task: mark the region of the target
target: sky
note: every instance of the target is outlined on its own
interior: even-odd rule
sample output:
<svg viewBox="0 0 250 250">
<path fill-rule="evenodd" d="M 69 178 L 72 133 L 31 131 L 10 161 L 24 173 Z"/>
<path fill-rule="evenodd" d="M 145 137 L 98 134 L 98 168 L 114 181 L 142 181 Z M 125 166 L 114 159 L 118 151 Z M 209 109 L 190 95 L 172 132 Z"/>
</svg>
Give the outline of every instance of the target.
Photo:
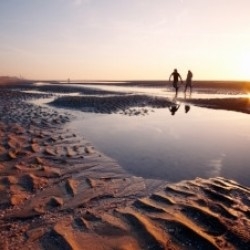
<svg viewBox="0 0 250 250">
<path fill-rule="evenodd" d="M 163 80 L 168 79 L 174 68 L 176 67 L 184 80 L 189 69 L 193 72 L 194 80 L 250 80 L 250 0 L 245 0 L 0 0 L 0 76 L 21 76 L 28 79 L 56 79 L 109 80 Z"/>
</svg>

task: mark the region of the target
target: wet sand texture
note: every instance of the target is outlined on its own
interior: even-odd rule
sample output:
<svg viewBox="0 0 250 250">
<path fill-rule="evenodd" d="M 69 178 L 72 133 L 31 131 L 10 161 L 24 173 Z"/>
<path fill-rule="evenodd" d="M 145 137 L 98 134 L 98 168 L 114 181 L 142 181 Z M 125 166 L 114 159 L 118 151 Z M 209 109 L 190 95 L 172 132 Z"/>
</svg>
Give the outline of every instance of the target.
<svg viewBox="0 0 250 250">
<path fill-rule="evenodd" d="M 208 179 L 198 179 L 171 184 L 155 180 L 146 180 L 142 178 L 129 175 L 114 161 L 96 150 L 89 142 L 67 130 L 62 126 L 72 118 L 69 114 L 63 114 L 50 108 L 40 107 L 25 103 L 25 99 L 38 97 L 4 89 L 0 92 L 0 138 L 0 249 L 118 249 L 122 250 L 161 249 L 249 249 L 250 215 L 249 205 L 250 189 L 230 180 L 220 177 Z"/>
<path fill-rule="evenodd" d="M 71 97 L 71 96 L 60 97 L 51 102 L 50 105 L 58 107 L 70 108 L 75 109 L 81 110 L 86 112 L 105 113 L 119 113 L 127 115 L 131 115 L 148 114 L 148 108 L 162 108 L 171 106 L 171 101 L 165 98 L 153 97 L 145 95 L 127 94 L 123 95 L 117 96 L 75 96 Z"/>
<path fill-rule="evenodd" d="M 151 108 L 163 108 L 171 106 L 173 101 L 164 97 L 159 97 L 142 94 L 115 92 L 104 90 L 93 89 L 86 87 L 85 88 L 65 85 L 60 85 L 60 89 L 55 83 L 54 85 L 40 86 L 32 86 L 32 89 L 47 92 L 63 92 L 61 93 L 76 92 L 82 95 L 80 96 L 65 96 L 56 98 L 50 105 L 57 107 L 77 109 L 85 112 L 106 113 L 118 113 L 126 115 L 146 115 L 150 113 Z M 203 107 L 241 112 L 249 114 L 250 110 L 250 102 L 248 97 L 230 98 L 231 94 L 237 95 L 238 94 L 248 94 L 250 91 L 250 83 L 246 82 L 222 82 L 217 81 L 211 82 L 202 81 L 200 82 L 193 82 L 193 88 L 196 93 L 215 94 L 227 94 L 228 98 L 213 98 L 201 99 L 189 98 L 187 99 L 177 98 L 181 101 Z M 164 81 L 134 81 L 123 84 L 116 84 L 119 85 L 153 87 L 158 86 L 171 90 L 173 86 L 169 83 Z M 180 87 L 180 93 L 183 89 L 183 86 Z M 27 88 L 31 88 L 30 84 Z"/>
<path fill-rule="evenodd" d="M 197 106 L 210 108 L 213 109 L 217 109 L 233 111 L 241 112 L 243 113 L 250 114 L 250 102 L 249 98 L 245 97 L 240 97 L 242 98 L 233 98 L 213 99 L 192 99 L 185 101 L 192 104 L 193 104 Z"/>
</svg>

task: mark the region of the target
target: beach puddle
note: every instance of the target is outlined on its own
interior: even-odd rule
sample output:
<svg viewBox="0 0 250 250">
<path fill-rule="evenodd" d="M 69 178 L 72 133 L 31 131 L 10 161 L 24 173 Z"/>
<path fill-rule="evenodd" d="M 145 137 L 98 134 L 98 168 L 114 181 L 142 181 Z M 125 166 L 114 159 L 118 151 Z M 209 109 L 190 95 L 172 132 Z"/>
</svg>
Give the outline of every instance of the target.
<svg viewBox="0 0 250 250">
<path fill-rule="evenodd" d="M 230 179 L 234 179 L 245 185 L 249 185 L 249 154 L 248 149 L 250 145 L 250 139 L 248 131 L 250 119 L 249 115 L 235 112 L 226 111 L 201 108 L 180 103 L 178 111 L 173 115 L 169 108 L 149 109 L 148 113 L 144 115 L 138 115 L 128 116 L 121 114 L 105 114 L 83 113 L 74 121 L 68 126 L 92 142 L 95 147 L 109 156 L 117 160 L 122 167 L 132 174 L 146 178 L 163 179 L 172 182 L 189 179 L 193 179 L 197 177 L 205 178 L 219 176 L 223 176 Z"/>
<path fill-rule="evenodd" d="M 193 179 L 197 177 L 205 178 L 221 176 L 238 181 L 244 185 L 249 186 L 249 152 L 250 140 L 249 131 L 250 115 L 221 109 L 210 109 L 206 107 L 198 107 L 187 101 L 192 100 L 217 100 L 226 99 L 230 101 L 244 96 L 238 95 L 195 93 L 185 96 L 180 92 L 177 101 L 174 97 L 174 93 L 163 88 L 120 86 L 76 85 L 72 84 L 72 94 L 55 95 L 60 99 L 57 108 L 67 104 L 62 108 L 77 117 L 67 125 L 70 129 L 83 136 L 99 150 L 117 161 L 125 170 L 134 175 L 146 178 L 166 180 L 170 182 Z M 84 90 L 82 94 L 74 94 L 74 87 Z M 43 105 L 47 100 L 38 99 L 35 104 Z M 85 87 L 91 95 L 83 94 Z M 68 106 L 68 99 L 72 102 L 72 106 Z M 120 94 L 109 95 L 116 91 Z M 101 91 L 107 91 L 102 97 Z M 176 102 L 173 107 L 172 102 Z M 101 94 L 96 96 L 95 93 Z"/>
</svg>

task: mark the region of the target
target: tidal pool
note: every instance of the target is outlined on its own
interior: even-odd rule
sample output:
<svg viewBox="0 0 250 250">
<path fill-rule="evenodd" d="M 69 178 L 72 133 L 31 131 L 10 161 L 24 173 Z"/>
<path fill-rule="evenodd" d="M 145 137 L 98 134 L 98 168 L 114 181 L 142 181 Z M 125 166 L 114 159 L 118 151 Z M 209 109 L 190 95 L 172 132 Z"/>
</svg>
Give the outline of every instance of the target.
<svg viewBox="0 0 250 250">
<path fill-rule="evenodd" d="M 122 114 L 102 114 L 81 112 L 81 111 L 70 110 L 70 113 L 78 118 L 71 122 L 67 126 L 78 134 L 84 136 L 95 148 L 116 160 L 125 170 L 134 175 L 146 178 L 161 179 L 173 182 L 190 179 L 198 177 L 205 178 L 220 176 L 238 181 L 244 185 L 250 186 L 250 166 L 249 168 L 250 156 L 249 152 L 250 144 L 250 135 L 249 131 L 250 115 L 232 111 L 210 109 L 203 107 L 198 107 L 179 102 L 180 106 L 174 115 L 170 112 L 169 108 L 149 108 L 147 113 L 138 115 L 130 116 Z M 174 93 L 164 88 L 156 88 L 116 86 L 85 86 L 77 84 L 76 87 L 85 87 L 103 90 L 148 94 L 155 96 L 162 96 L 172 100 Z M 200 93 L 194 92 L 191 97 L 202 98 L 236 98 L 240 95 L 230 95 Z M 73 91 L 68 95 L 79 95 Z M 183 92 L 178 96 L 183 99 Z M 41 100 L 36 103 L 42 105 Z"/>
<path fill-rule="evenodd" d="M 172 182 L 200 177 L 205 178 L 217 176 L 221 176 L 232 179 L 249 186 L 250 182 L 250 170 L 249 166 L 250 156 L 249 152 L 250 144 L 250 136 L 249 132 L 250 116 L 246 114 L 228 111 L 215 110 L 190 106 L 190 110 L 186 114 L 185 104 L 180 104 L 180 108 L 173 116 L 168 108 L 155 109 L 144 116 L 127 116 L 119 114 L 103 114 L 83 113 L 80 118 L 69 124 L 70 128 L 81 134 L 90 141 L 98 150 L 115 159 L 125 169 L 132 174 L 146 178 L 150 178 L 163 179 Z"/>
</svg>

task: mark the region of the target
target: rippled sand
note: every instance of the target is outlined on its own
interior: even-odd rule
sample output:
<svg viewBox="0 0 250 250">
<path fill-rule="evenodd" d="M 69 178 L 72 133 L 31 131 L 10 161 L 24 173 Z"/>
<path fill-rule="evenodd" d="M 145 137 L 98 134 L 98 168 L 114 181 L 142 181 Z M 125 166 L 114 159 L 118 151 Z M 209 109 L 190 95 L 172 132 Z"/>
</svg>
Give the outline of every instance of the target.
<svg viewBox="0 0 250 250">
<path fill-rule="evenodd" d="M 89 142 L 68 130 L 64 130 L 64 124 L 71 120 L 71 115 L 51 108 L 35 106 L 24 101 L 33 98 L 48 97 L 48 94 L 27 94 L 1 87 L 0 98 L 0 205 L 0 249 L 128 249 L 154 249 L 249 249 L 250 233 L 250 189 L 230 180 L 220 177 L 208 179 L 197 179 L 170 184 L 163 181 L 145 179 L 133 176 L 125 172 L 116 162 L 96 150 Z M 168 100 L 146 97 L 128 96 L 111 100 L 106 95 L 105 100 L 108 112 L 120 112 L 110 108 L 118 105 L 123 112 L 134 107 L 141 107 L 140 114 L 150 105 L 154 107 L 171 104 Z M 94 95 L 89 101 L 94 108 L 104 106 L 99 104 Z M 61 99 L 60 105 L 69 105 L 67 100 Z M 74 107 L 81 107 L 78 102 Z"/>
</svg>

